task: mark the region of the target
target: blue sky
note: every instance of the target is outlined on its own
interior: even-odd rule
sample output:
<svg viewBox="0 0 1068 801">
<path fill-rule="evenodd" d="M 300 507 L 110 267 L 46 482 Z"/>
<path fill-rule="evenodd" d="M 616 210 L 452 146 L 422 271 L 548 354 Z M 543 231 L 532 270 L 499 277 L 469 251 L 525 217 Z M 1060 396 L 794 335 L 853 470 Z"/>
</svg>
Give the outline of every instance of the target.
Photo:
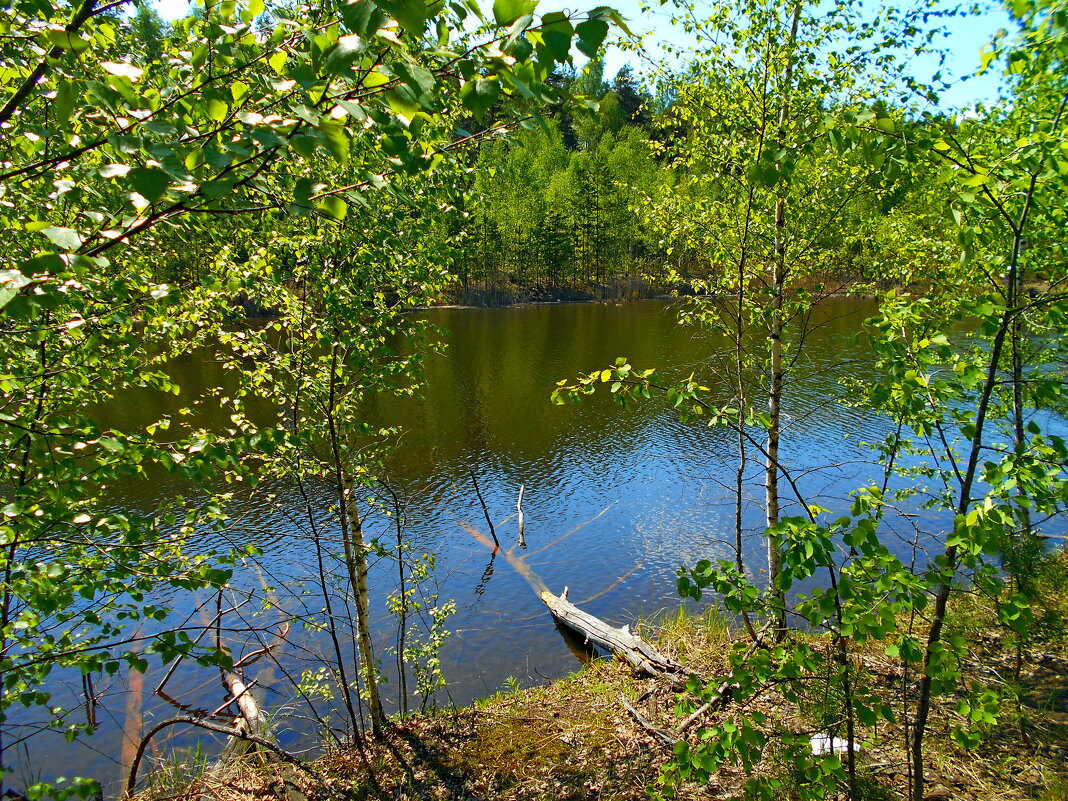
<svg viewBox="0 0 1068 801">
<path fill-rule="evenodd" d="M 942 69 L 943 77 L 951 76 L 953 85 L 942 97 L 942 108 L 968 108 L 978 101 L 988 102 L 996 99 L 1001 83 L 1000 74 L 996 70 L 984 76 L 973 76 L 979 66 L 981 49 L 991 41 L 999 29 L 1013 30 L 1009 15 L 1002 4 L 989 2 L 981 13 L 971 16 L 950 18 L 945 23 L 948 35 L 937 43 L 948 50 L 947 62 Z M 680 28 L 670 25 L 672 3 L 648 12 L 641 11 L 642 5 L 655 5 L 656 0 L 587 0 L 581 7 L 593 7 L 606 4 L 615 7 L 631 22 L 630 26 L 636 34 L 646 34 L 644 48 L 653 58 L 662 55 L 664 42 L 677 47 L 686 45 L 687 38 Z M 637 70 L 642 59 L 637 55 L 613 48 L 606 55 L 606 74 L 611 75 L 627 62 Z M 924 81 L 938 68 L 933 57 L 925 61 L 921 59 L 915 61 L 916 77 Z M 543 0 L 548 6 L 552 0 Z"/>
<path fill-rule="evenodd" d="M 986 11 L 976 16 L 951 19 L 948 24 L 949 36 L 942 42 L 951 52 L 944 72 L 952 75 L 956 82 L 943 98 L 943 107 L 964 108 L 978 102 L 996 99 L 1000 82 L 997 74 L 968 78 L 978 68 L 981 50 L 1000 28 L 1010 28 L 1009 16 L 1002 5 L 992 3 Z M 671 3 L 651 13 L 641 11 L 643 0 L 583 0 L 577 8 L 612 5 L 631 22 L 630 26 L 636 34 L 646 34 L 646 49 L 654 58 L 662 53 L 659 43 L 668 42 L 685 47 L 686 39 L 679 29 L 670 24 Z M 641 61 L 637 54 L 611 48 L 606 55 L 606 75 L 611 76 L 627 62 L 640 71 Z M 165 19 L 176 19 L 188 13 L 191 0 L 155 0 L 155 7 Z M 552 0 L 542 0 L 542 7 L 548 9 L 560 8 L 564 3 Z M 917 72 L 932 71 L 934 66 L 918 63 Z M 488 8 L 492 0 L 484 0 Z"/>
</svg>

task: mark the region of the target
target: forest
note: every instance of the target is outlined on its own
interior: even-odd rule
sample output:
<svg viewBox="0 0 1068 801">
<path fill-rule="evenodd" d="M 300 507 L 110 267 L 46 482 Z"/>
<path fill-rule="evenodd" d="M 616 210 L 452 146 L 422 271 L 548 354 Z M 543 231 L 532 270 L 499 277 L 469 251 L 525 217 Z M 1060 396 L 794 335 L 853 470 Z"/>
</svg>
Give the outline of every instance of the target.
<svg viewBox="0 0 1068 801">
<path fill-rule="evenodd" d="M 10 798 L 176 797 L 389 798 L 700 798 L 1065 798 L 1068 574 L 1060 547 L 1068 498 L 1067 404 L 1068 7 L 1063 0 L 1013 0 L 1010 30 L 992 31 L 975 69 L 1002 76 L 1000 97 L 956 111 L 942 104 L 940 33 L 972 12 L 927 1 L 912 7 L 760 0 L 666 3 L 689 43 L 653 64 L 618 9 L 551 9 L 551 0 L 338 0 L 324 4 L 207 0 L 173 23 L 134 0 L 11 0 L 0 15 L 0 355 L 0 775 Z M 501 708 L 427 712 L 449 683 L 439 659 L 455 603 L 432 592 L 437 555 L 405 533 L 405 502 L 387 478 L 403 430 L 368 415 L 368 403 L 399 404 L 423 394 L 435 334 L 419 312 L 433 306 L 640 299 L 676 295 L 678 324 L 718 344 L 687 379 L 623 355 L 559 380 L 546 406 L 614 401 L 620 415 L 665 402 L 678 425 L 719 431 L 730 446 L 730 558 L 700 557 L 678 571 L 679 621 L 612 630 L 608 642 L 650 639 L 668 655 L 657 665 L 593 662 L 576 680 L 486 701 Z M 824 508 L 786 456 L 799 377 L 821 309 L 837 297 L 865 298 L 874 308 L 853 333 L 873 357 L 871 370 L 846 377 L 842 403 L 878 416 L 888 433 L 867 445 L 873 467 L 839 510 Z M 297 588 L 273 579 L 243 508 L 249 498 L 295 522 L 308 575 Z M 325 756 L 314 760 L 276 733 L 250 666 L 270 662 L 282 676 L 274 693 L 301 705 Z M 612 736 L 568 757 L 556 729 L 523 747 L 544 702 L 565 718 L 585 692 Z M 166 707 L 128 742 L 100 739 L 120 703 L 109 688 L 143 686 Z M 467 468 L 488 529 L 470 535 L 521 573 L 564 625 L 577 607 L 539 585 L 523 555 L 501 548 L 474 469 Z M 121 751 L 121 785 L 78 774 L 48 741 Z M 168 769 L 163 735 L 177 729 L 226 742 L 194 771 Z M 113 410 L 147 396 L 168 398 L 167 413 L 133 424 Z M 194 673 L 222 685 L 221 706 L 181 695 Z M 204 352 L 218 380 L 180 381 L 178 367 Z M 149 509 L 126 501 L 126 491 L 147 483 L 168 487 Z M 323 649 L 297 665 L 277 655 L 305 648 L 297 632 L 314 633 Z M 622 48 L 633 62 L 606 74 L 605 48 Z M 523 709 L 514 731 L 500 729 L 501 709 Z M 386 680 L 399 686 L 397 707 L 383 698 Z M 385 613 L 394 632 L 382 643 L 378 621 Z"/>
</svg>

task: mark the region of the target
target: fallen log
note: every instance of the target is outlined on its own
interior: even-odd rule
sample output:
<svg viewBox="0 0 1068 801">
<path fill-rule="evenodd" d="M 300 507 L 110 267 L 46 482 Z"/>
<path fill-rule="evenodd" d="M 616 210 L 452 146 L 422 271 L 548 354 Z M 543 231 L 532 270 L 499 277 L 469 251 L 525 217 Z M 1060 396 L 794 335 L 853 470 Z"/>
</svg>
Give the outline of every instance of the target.
<svg viewBox="0 0 1068 801">
<path fill-rule="evenodd" d="M 514 550 L 502 551 L 480 532 L 468 526 L 463 526 L 473 537 L 493 552 L 500 552 L 519 574 L 524 577 L 555 619 L 562 625 L 576 632 L 588 641 L 605 649 L 632 665 L 638 671 L 654 677 L 667 673 L 686 673 L 684 666 L 659 652 L 651 645 L 629 631 L 628 627 L 616 628 L 602 620 L 580 609 L 566 599 L 567 588 L 559 596 L 552 593 L 541 579 L 532 570 L 524 557 L 515 554 Z"/>
<path fill-rule="evenodd" d="M 580 609 L 566 599 L 567 588 L 558 597 L 547 590 L 540 591 L 539 596 L 550 612 L 559 622 L 581 634 L 589 641 L 622 658 L 640 672 L 655 676 L 661 673 L 677 673 L 685 670 L 681 664 L 660 653 L 651 645 L 629 631 L 629 627 L 614 628 L 604 621 Z"/>
<path fill-rule="evenodd" d="M 255 749 L 255 743 L 241 735 L 247 734 L 258 739 L 266 739 L 269 735 L 269 726 L 267 716 L 261 709 L 252 694 L 250 686 L 235 674 L 226 674 L 225 680 L 240 713 L 234 723 L 234 728 L 239 734 L 230 736 L 210 773 L 218 773 L 225 772 L 229 765 Z"/>
<path fill-rule="evenodd" d="M 218 758 L 205 774 L 206 777 L 222 778 L 245 757 L 257 751 L 266 762 L 276 762 L 277 756 L 273 751 L 260 748 L 259 743 L 271 740 L 271 736 L 268 716 L 260 706 L 252 693 L 252 684 L 241 675 L 242 669 L 255 662 L 285 642 L 290 626 L 284 622 L 274 641 L 240 658 L 234 663 L 232 672 L 224 672 L 222 678 L 230 694 L 229 700 L 209 715 L 215 717 L 230 705 L 236 705 L 238 713 L 233 720 L 233 733 L 228 737 Z"/>
</svg>

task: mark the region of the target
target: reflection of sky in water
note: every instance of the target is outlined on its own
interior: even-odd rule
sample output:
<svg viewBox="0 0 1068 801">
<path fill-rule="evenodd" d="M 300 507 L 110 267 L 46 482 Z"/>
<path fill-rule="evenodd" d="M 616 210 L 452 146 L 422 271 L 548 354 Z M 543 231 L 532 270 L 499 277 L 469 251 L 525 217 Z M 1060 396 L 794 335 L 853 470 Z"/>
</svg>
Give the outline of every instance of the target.
<svg viewBox="0 0 1068 801">
<path fill-rule="evenodd" d="M 373 420 L 406 429 L 388 478 L 405 500 L 407 529 L 416 551 L 437 553 L 436 585 L 442 599 L 455 598 L 459 609 L 447 624 L 454 632 L 442 652 L 449 699 L 460 704 L 500 688 L 510 676 L 527 685 L 569 673 L 578 664 L 529 586 L 501 557 L 487 570 L 489 555 L 460 524 L 486 532 L 486 524 L 466 470 L 473 467 L 503 545 L 508 548 L 516 538 L 515 503 L 519 485 L 525 484 L 524 508 L 530 565 L 554 592 L 570 587 L 570 598 L 616 625 L 677 607 L 676 570 L 704 558 L 732 558 L 736 435 L 699 424 L 680 424 L 661 396 L 623 411 L 600 393 L 580 405 L 551 406 L 548 398 L 557 381 L 604 367 L 623 354 L 638 369 L 657 365 L 669 380 L 695 371 L 721 403 L 730 400 L 731 390 L 703 366 L 723 343 L 678 326 L 669 303 L 647 302 L 620 306 L 594 304 L 487 310 L 433 310 L 425 314 L 443 330 L 451 350 L 427 359 L 427 386 L 422 399 L 379 399 L 370 411 Z M 870 368 L 851 336 L 874 307 L 859 301 L 832 298 L 825 306 L 787 387 L 782 455 L 808 499 L 839 513 L 848 509 L 850 491 L 879 475 L 863 442 L 879 441 L 887 433 L 885 421 L 835 401 L 842 396 L 841 376 L 863 377 Z M 236 500 L 227 536 L 211 535 L 202 547 L 254 543 L 265 550 L 259 564 L 240 568 L 235 581 L 248 591 L 272 584 L 277 602 L 289 612 L 316 613 L 322 600 L 302 594 L 316 567 L 299 496 L 292 487 L 274 487 L 276 502 L 268 506 L 260 494 Z M 269 706 L 282 708 L 283 743 L 293 746 L 316 727 L 301 716 L 280 670 L 301 672 L 309 654 L 326 650 L 324 637 L 295 628 L 276 668 L 262 668 L 259 678 Z M 116 698 L 98 736 L 78 752 L 76 771 L 111 782 L 116 776 L 125 704 L 137 701 L 132 695 Z M 395 637 L 395 623 L 386 610 L 385 595 L 396 587 L 396 565 L 385 559 L 372 568 L 373 614 L 383 670 L 392 677 L 392 657 L 384 653 Z M 746 476 L 745 551 L 757 578 L 763 558 L 761 467 L 753 450 Z M 109 424 L 129 430 L 187 402 L 147 391 L 123 408 L 109 410 Z M 169 687 L 182 700 L 213 706 L 221 702 L 217 674 L 180 669 Z M 184 490 L 166 478 L 126 487 L 116 506 L 143 510 Z M 192 356 L 174 364 L 181 385 L 199 390 L 223 380 L 216 364 Z M 896 553 L 908 554 L 917 536 L 914 523 L 935 530 L 930 513 L 887 523 L 886 542 Z M 146 718 L 156 720 L 173 713 L 149 697 L 162 671 L 153 668 L 143 681 Z M 396 537 L 389 520 L 372 513 L 366 519 L 367 532 L 388 544 Z M 34 761 L 45 766 L 67 752 L 35 746 Z M 798 512 L 784 481 L 784 515 Z M 383 694 L 395 704 L 397 685 L 391 679 Z M 330 519 L 322 512 L 316 523 L 333 535 Z"/>
</svg>

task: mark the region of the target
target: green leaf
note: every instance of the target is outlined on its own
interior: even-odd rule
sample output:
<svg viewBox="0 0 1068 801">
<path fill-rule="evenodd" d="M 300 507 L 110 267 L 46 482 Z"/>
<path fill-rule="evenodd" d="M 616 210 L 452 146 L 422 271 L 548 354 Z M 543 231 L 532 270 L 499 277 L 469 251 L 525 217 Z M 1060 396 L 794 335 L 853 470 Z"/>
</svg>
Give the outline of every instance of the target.
<svg viewBox="0 0 1068 801">
<path fill-rule="evenodd" d="M 228 105 L 224 102 L 216 98 L 208 98 L 204 104 L 205 111 L 209 119 L 218 122 L 223 121 L 227 116 L 229 109 Z"/>
<path fill-rule="evenodd" d="M 411 89 L 414 99 L 422 104 L 432 95 L 437 84 L 435 77 L 430 71 L 417 65 L 399 63 L 393 66 L 394 74 Z"/>
<path fill-rule="evenodd" d="M 509 52 L 519 38 L 521 34 L 527 30 L 532 23 L 533 19 L 532 14 L 524 14 L 515 20 L 510 26 L 502 49 Z M 529 41 L 527 45 L 529 48 Z"/>
<path fill-rule="evenodd" d="M 0 308 L 6 306 L 16 295 L 20 289 L 32 281 L 17 270 L 10 269 L 0 270 Z"/>
<path fill-rule="evenodd" d="M 159 168 L 151 167 L 140 167 L 130 171 L 127 176 L 130 188 L 139 194 L 151 203 L 161 198 L 166 191 L 170 181 L 168 174 Z"/>
<path fill-rule="evenodd" d="M 386 15 L 373 0 L 356 0 L 356 2 L 341 3 L 340 12 L 346 27 L 352 32 L 365 38 L 369 38 L 386 23 Z"/>
<path fill-rule="evenodd" d="M 337 105 L 347 113 L 351 117 L 361 123 L 368 119 L 368 115 L 366 109 L 358 103 L 342 100 L 338 100 Z"/>
<path fill-rule="evenodd" d="M 561 12 L 553 12 L 542 16 L 542 34 L 546 45 L 555 59 L 560 62 L 565 62 L 570 58 L 571 40 L 576 30 L 566 15 Z"/>
<path fill-rule="evenodd" d="M 763 161 L 759 161 L 750 165 L 747 171 L 747 176 L 752 184 L 772 188 L 778 183 L 780 175 L 774 164 Z"/>
<path fill-rule="evenodd" d="M 494 20 L 501 26 L 510 25 L 524 15 L 532 14 L 538 5 L 538 0 L 495 0 L 493 7 Z"/>
<path fill-rule="evenodd" d="M 420 36 L 425 32 L 428 10 L 424 0 L 378 0 L 378 5 L 385 10 L 399 22 L 404 29 L 416 36 Z"/>
<path fill-rule="evenodd" d="M 44 36 L 49 45 L 78 54 L 83 52 L 89 48 L 90 44 L 87 40 L 83 39 L 75 34 L 71 34 L 64 30 L 50 30 L 45 32 Z"/>
<path fill-rule="evenodd" d="M 405 86 L 399 86 L 389 90 L 385 94 L 385 98 L 393 113 L 405 118 L 410 121 L 419 111 L 421 107 L 419 102 L 415 99 L 409 87 Z"/>
<path fill-rule="evenodd" d="M 207 197 L 213 199 L 218 199 L 232 192 L 235 182 L 232 178 L 227 180 L 219 180 L 206 182 L 200 186 L 200 191 Z"/>
<path fill-rule="evenodd" d="M 335 45 L 328 53 L 324 61 L 325 68 L 331 73 L 337 75 L 343 74 L 351 70 L 352 66 L 358 62 L 367 45 L 364 39 L 358 33 L 346 36 L 340 37 Z"/>
<path fill-rule="evenodd" d="M 198 69 L 206 63 L 210 50 L 210 49 L 207 43 L 203 43 L 194 50 L 190 60 L 190 64 L 194 69 Z"/>
<path fill-rule="evenodd" d="M 628 36 L 633 38 L 634 35 L 627 25 L 625 20 L 617 10 L 607 6 L 601 6 L 591 10 L 589 13 L 590 18 L 598 17 L 603 18 L 607 17 L 612 22 Z"/>
<path fill-rule="evenodd" d="M 288 58 L 287 52 L 283 50 L 279 50 L 267 59 L 269 65 L 276 74 L 281 75 L 283 74 L 283 69 Z"/>
<path fill-rule="evenodd" d="M 39 231 L 57 246 L 66 251 L 74 251 L 81 246 L 82 240 L 78 233 L 72 229 L 68 228 L 53 226 L 49 226 Z"/>
<path fill-rule="evenodd" d="M 322 200 L 316 207 L 322 214 L 336 221 L 340 221 L 345 218 L 347 211 L 347 205 L 342 198 L 336 195 L 332 195 Z"/>
<path fill-rule="evenodd" d="M 342 126 L 333 120 L 323 120 L 318 127 L 323 135 L 323 143 L 326 148 L 339 163 L 344 163 L 348 158 L 350 150 L 350 143 Z"/>
<path fill-rule="evenodd" d="M 577 45 L 579 51 L 591 58 L 595 57 L 608 32 L 608 24 L 600 18 L 593 18 L 579 24 L 574 28 L 579 38 Z"/>
<path fill-rule="evenodd" d="M 58 120 L 66 122 L 69 119 L 75 107 L 75 92 L 72 82 L 68 80 L 64 80 L 59 83 L 56 92 L 56 96 L 52 104 L 52 108 Z"/>
<path fill-rule="evenodd" d="M 480 78 L 467 82 L 461 90 L 460 96 L 463 106 L 470 111 L 479 119 L 482 120 L 495 103 L 500 93 L 500 85 L 495 75 L 488 78 Z"/>
<path fill-rule="evenodd" d="M 877 722 L 877 716 L 874 709 L 856 701 L 855 708 L 857 717 L 863 725 L 872 726 Z"/>
<path fill-rule="evenodd" d="M 299 179 L 296 183 L 294 189 L 293 195 L 295 203 L 307 203 L 311 197 L 313 195 L 323 191 L 324 187 L 320 184 L 315 183 L 311 178 L 304 177 Z"/>
</svg>

